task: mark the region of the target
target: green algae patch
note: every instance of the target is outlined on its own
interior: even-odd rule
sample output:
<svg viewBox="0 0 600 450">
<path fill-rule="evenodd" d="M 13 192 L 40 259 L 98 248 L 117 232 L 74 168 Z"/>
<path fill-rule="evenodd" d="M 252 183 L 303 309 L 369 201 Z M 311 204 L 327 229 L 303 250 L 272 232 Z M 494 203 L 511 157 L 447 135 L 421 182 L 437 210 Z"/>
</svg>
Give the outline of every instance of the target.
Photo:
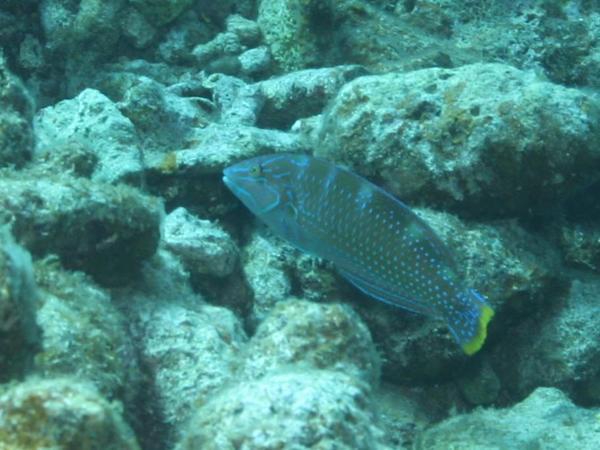
<svg viewBox="0 0 600 450">
<path fill-rule="evenodd" d="M 165 174 L 172 174 L 177 170 L 178 166 L 177 160 L 177 156 L 176 152 L 168 152 L 164 157 L 158 167 L 161 172 Z"/>
</svg>

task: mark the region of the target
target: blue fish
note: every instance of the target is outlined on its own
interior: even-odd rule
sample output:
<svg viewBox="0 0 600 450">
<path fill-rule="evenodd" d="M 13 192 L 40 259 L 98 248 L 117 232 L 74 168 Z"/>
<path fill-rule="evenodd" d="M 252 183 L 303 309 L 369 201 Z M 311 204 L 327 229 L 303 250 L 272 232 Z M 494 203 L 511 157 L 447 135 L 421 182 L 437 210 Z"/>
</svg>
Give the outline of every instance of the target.
<svg viewBox="0 0 600 450">
<path fill-rule="evenodd" d="M 236 196 L 277 234 L 304 251 L 333 262 L 341 274 L 359 289 L 375 299 L 416 312 L 443 319 L 457 342 L 469 356 L 478 351 L 484 343 L 493 311 L 480 294 L 464 286 L 457 273 L 450 253 L 430 227 L 406 206 L 391 195 L 367 180 L 328 161 L 304 155 L 290 154 L 274 154 L 249 159 L 225 168 L 223 181 Z"/>
</svg>

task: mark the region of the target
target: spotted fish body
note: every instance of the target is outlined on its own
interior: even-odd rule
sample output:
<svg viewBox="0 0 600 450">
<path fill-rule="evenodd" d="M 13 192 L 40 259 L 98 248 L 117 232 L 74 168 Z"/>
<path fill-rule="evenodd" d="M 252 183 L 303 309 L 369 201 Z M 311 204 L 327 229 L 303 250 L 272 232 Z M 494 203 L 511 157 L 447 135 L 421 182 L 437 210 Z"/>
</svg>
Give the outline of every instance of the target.
<svg viewBox="0 0 600 450">
<path fill-rule="evenodd" d="M 223 180 L 235 195 L 276 233 L 300 249 L 333 262 L 342 275 L 362 291 L 379 300 L 417 312 L 444 319 L 456 340 L 468 355 L 474 353 L 482 346 L 486 336 L 486 327 L 494 312 L 477 292 L 464 287 L 455 270 L 450 254 L 428 225 L 418 217 L 406 206 L 386 192 L 363 178 L 324 160 L 303 155 L 277 154 L 248 159 L 225 169 Z"/>
</svg>

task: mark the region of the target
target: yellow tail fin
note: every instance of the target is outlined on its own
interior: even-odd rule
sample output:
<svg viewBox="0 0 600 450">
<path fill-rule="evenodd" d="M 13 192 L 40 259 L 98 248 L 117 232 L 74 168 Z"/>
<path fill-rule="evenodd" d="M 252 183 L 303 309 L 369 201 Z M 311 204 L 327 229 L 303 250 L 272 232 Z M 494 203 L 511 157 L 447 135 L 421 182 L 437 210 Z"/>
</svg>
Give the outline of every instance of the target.
<svg viewBox="0 0 600 450">
<path fill-rule="evenodd" d="M 487 335 L 487 327 L 494 314 L 492 308 L 485 304 L 482 304 L 480 310 L 479 322 L 477 332 L 473 338 L 470 341 L 463 344 L 462 347 L 464 351 L 467 355 L 471 355 L 477 352 L 483 345 Z"/>
</svg>

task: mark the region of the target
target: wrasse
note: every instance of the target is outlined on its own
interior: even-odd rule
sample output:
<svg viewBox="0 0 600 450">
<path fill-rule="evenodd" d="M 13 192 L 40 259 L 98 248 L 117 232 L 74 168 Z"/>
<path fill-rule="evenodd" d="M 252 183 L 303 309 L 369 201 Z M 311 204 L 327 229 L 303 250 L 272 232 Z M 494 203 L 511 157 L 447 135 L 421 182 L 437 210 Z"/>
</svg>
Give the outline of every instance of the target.
<svg viewBox="0 0 600 450">
<path fill-rule="evenodd" d="M 443 319 L 447 324 L 452 334 L 465 353 L 471 355 L 480 349 L 486 338 L 487 326 L 494 312 L 479 293 L 464 286 L 457 273 L 450 253 L 430 227 L 405 205 L 391 195 L 367 180 L 328 161 L 303 155 L 289 154 L 259 156 L 225 168 L 223 180 L 228 187 L 247 207 L 276 233 L 301 250 L 333 262 L 341 274 L 359 289 L 375 299 L 416 312 Z"/>
</svg>

